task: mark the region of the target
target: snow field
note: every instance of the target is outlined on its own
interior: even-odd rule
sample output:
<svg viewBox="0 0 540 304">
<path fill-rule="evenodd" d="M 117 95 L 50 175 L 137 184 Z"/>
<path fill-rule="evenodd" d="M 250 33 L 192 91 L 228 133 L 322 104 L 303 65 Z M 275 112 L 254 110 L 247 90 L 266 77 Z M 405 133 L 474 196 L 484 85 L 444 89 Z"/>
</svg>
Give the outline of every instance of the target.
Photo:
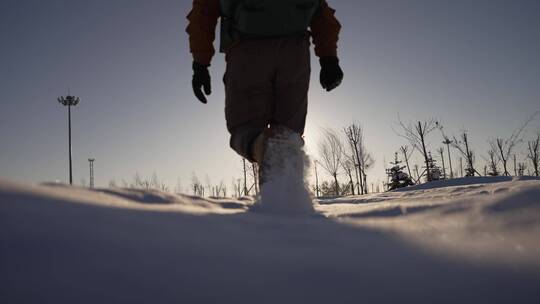
<svg viewBox="0 0 540 304">
<path fill-rule="evenodd" d="M 464 185 L 317 201 L 314 207 L 329 218 L 302 216 L 291 217 L 247 211 L 252 200 L 213 200 L 159 192 L 124 189 L 103 189 L 91 190 L 55 185 L 23 185 L 0 180 L 0 303 L 346 303 L 538 303 L 540 298 L 540 277 L 538 251 L 539 201 L 540 181 L 517 180 L 488 184 Z"/>
</svg>

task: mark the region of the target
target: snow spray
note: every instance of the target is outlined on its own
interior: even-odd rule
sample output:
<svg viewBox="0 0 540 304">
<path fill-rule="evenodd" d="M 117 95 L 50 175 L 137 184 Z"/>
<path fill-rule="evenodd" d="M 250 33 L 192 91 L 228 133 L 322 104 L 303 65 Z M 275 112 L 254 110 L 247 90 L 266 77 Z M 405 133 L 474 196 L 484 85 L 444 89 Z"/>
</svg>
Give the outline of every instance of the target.
<svg viewBox="0 0 540 304">
<path fill-rule="evenodd" d="M 313 203 L 313 199 L 306 183 L 307 172 L 309 172 L 309 158 L 303 148 L 303 141 L 299 134 L 289 131 L 284 131 L 267 140 L 264 158 L 264 182 L 261 186 L 261 195 L 256 207 L 257 210 L 266 213 L 271 213 L 287 215 L 301 215 L 314 213 Z"/>
</svg>

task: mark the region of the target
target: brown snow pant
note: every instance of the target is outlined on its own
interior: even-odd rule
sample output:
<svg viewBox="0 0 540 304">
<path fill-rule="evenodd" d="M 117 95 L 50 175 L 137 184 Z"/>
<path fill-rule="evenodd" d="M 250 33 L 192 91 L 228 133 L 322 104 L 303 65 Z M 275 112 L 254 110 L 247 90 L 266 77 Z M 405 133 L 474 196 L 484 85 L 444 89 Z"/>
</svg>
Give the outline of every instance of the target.
<svg viewBox="0 0 540 304">
<path fill-rule="evenodd" d="M 226 54 L 227 67 L 224 79 L 226 94 L 226 100 L 225 111 L 228 130 L 231 134 L 230 145 L 233 150 L 250 161 L 254 161 L 251 154 L 251 146 L 255 138 L 268 127 L 274 125 L 284 126 L 300 134 L 304 132 L 307 110 L 309 82 L 310 78 L 310 48 L 309 37 L 292 37 L 272 39 L 246 40 L 228 50 Z"/>
</svg>

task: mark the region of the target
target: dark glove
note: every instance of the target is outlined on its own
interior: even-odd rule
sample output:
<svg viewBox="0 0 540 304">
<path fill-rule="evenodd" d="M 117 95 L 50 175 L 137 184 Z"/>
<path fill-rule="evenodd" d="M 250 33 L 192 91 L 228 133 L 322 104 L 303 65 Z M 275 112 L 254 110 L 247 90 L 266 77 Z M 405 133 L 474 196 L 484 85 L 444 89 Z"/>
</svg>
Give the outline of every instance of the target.
<svg viewBox="0 0 540 304">
<path fill-rule="evenodd" d="M 211 95 L 211 80 L 210 75 L 208 69 L 209 65 L 204 65 L 194 61 L 193 64 L 193 72 L 194 72 L 192 81 L 192 85 L 194 93 L 198 100 L 205 104 L 207 103 L 206 95 Z M 204 88 L 204 95 L 202 89 L 202 88 Z"/>
<path fill-rule="evenodd" d="M 339 61 L 337 57 L 324 57 L 320 59 L 321 70 L 320 75 L 320 80 L 321 84 L 324 89 L 329 92 L 331 91 L 340 85 L 343 79 L 344 75 L 342 70 L 339 65 Z"/>
</svg>

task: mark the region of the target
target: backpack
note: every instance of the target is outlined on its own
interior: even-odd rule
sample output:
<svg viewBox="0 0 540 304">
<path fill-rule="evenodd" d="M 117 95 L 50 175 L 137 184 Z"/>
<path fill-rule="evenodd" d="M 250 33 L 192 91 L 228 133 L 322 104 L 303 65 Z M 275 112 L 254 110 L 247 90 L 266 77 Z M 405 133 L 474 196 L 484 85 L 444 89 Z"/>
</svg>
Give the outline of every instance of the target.
<svg viewBox="0 0 540 304">
<path fill-rule="evenodd" d="M 239 36 L 260 38 L 289 36 L 297 34 L 304 34 L 308 29 L 314 16 L 320 7 L 320 0 L 220 0 L 221 16 L 221 51 L 225 51 Z"/>
</svg>

